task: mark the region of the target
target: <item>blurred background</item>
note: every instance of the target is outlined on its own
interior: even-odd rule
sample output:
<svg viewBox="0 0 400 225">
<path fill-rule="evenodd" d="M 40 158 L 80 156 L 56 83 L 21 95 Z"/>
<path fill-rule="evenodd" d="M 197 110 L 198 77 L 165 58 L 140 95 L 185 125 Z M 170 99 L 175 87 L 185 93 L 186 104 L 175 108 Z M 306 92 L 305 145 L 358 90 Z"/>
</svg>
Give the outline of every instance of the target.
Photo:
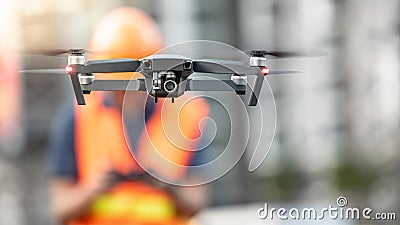
<svg viewBox="0 0 400 225">
<path fill-rule="evenodd" d="M 27 56 L 21 53 L 44 49 L 86 47 L 96 24 L 105 13 L 114 8 L 125 5 L 141 8 L 152 15 L 160 25 L 167 45 L 198 39 L 221 41 L 243 50 L 254 49 L 291 50 L 304 49 L 322 49 L 328 52 L 328 56 L 308 59 L 282 59 L 270 61 L 270 68 L 303 69 L 306 74 L 267 78 L 274 92 L 277 109 L 277 130 L 274 142 L 266 160 L 255 172 L 248 172 L 249 157 L 243 157 L 229 173 L 212 184 L 212 204 L 198 217 L 212 224 L 232 218 L 230 224 L 257 224 L 256 210 L 266 201 L 276 207 L 284 205 L 290 207 L 302 205 L 306 207 L 334 205 L 338 196 L 346 196 L 352 206 L 367 207 L 384 212 L 400 212 L 400 65 L 400 17 L 400 2 L 396 0 L 381 1 L 377 0 L 204 0 L 149 0 L 143 1 L 125 0 L 17 0 L 11 1 L 1 0 L 0 5 L 0 141 L 0 224 L 14 225 L 29 224 L 34 225 L 55 224 L 49 213 L 48 196 L 48 181 L 49 177 L 47 144 L 52 120 L 63 103 L 74 96 L 68 78 L 46 76 L 38 77 L 18 75 L 20 69 L 55 68 L 65 66 L 66 60 L 62 57 Z M 226 134 L 219 132 L 214 143 L 223 145 L 227 138 Z M 381 224 L 375 221 L 350 221 L 356 224 Z M 211 110 L 216 118 L 220 115 L 217 106 Z M 343 221 L 331 221 L 332 224 L 348 224 Z M 273 221 L 279 225 L 284 221 Z"/>
</svg>

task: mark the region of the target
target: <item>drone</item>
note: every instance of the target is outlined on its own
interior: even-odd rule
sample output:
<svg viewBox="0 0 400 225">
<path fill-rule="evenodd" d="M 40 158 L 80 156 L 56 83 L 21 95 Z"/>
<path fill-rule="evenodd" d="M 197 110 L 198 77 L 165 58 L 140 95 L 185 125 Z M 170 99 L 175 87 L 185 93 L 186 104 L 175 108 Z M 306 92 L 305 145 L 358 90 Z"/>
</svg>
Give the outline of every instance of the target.
<svg viewBox="0 0 400 225">
<path fill-rule="evenodd" d="M 211 59 L 199 60 L 194 60 L 180 55 L 156 54 L 138 60 L 127 58 L 122 59 L 96 60 L 86 61 L 85 55 L 88 51 L 84 49 L 69 49 L 67 50 L 58 50 L 55 54 L 68 54 L 68 63 L 64 69 L 50 69 L 28 70 L 21 71 L 21 73 L 29 73 L 50 74 L 59 73 L 69 75 L 71 80 L 76 100 L 79 106 L 86 104 L 84 95 L 89 94 L 93 91 L 147 91 L 148 94 L 154 97 L 156 104 L 159 98 L 171 98 L 173 103 L 175 98 L 182 96 L 187 91 L 232 91 L 239 95 L 245 95 L 251 91 L 248 106 L 256 106 L 265 76 L 270 75 L 297 73 L 301 73 L 304 71 L 290 70 L 273 70 L 267 67 L 267 56 L 280 57 L 290 57 L 299 55 L 295 53 L 274 51 L 270 52 L 263 50 L 253 50 L 249 52 L 249 62 Z M 144 75 L 144 79 L 120 80 L 100 80 L 95 78 L 94 73 L 120 73 L 122 72 L 132 73 L 138 72 Z M 230 79 L 194 79 L 190 76 L 195 73 L 212 74 L 230 75 Z M 247 76 L 256 76 L 254 86 L 251 88 L 247 81 Z"/>
</svg>

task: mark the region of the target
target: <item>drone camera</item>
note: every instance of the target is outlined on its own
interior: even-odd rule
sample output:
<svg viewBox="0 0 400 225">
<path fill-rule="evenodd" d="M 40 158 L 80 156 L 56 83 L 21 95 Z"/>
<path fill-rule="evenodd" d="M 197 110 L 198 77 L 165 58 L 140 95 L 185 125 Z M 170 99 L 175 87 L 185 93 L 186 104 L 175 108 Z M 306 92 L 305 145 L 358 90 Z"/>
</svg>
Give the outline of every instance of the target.
<svg viewBox="0 0 400 225">
<path fill-rule="evenodd" d="M 143 69 L 147 70 L 151 70 L 152 68 L 152 64 L 150 60 L 144 60 L 142 66 L 143 64 Z"/>
<path fill-rule="evenodd" d="M 171 71 L 166 71 L 168 72 L 162 72 L 160 73 L 160 77 L 163 83 L 163 87 L 165 92 L 171 93 L 175 92 L 178 88 L 177 78 L 176 77 L 175 73 Z"/>
<path fill-rule="evenodd" d="M 165 91 L 170 92 L 168 93 L 174 92 L 177 88 L 178 85 L 177 84 L 174 80 L 168 80 L 164 83 L 164 87 Z"/>
<path fill-rule="evenodd" d="M 192 69 L 192 65 L 193 65 L 192 61 L 186 61 L 183 65 L 183 69 L 186 70 L 191 70 Z"/>
<path fill-rule="evenodd" d="M 174 73 L 172 72 L 170 72 L 166 74 L 164 85 L 164 90 L 169 93 L 175 92 L 177 90 L 178 86 L 177 82 L 176 81 L 176 77 Z"/>
<path fill-rule="evenodd" d="M 158 98 L 175 98 L 180 96 L 184 94 L 186 86 L 186 81 L 188 76 L 190 76 L 193 72 L 194 67 L 193 60 L 181 56 L 167 55 L 161 55 L 154 55 L 150 57 L 141 60 L 141 72 L 145 77 L 146 86 L 149 94 L 157 99 Z"/>
</svg>

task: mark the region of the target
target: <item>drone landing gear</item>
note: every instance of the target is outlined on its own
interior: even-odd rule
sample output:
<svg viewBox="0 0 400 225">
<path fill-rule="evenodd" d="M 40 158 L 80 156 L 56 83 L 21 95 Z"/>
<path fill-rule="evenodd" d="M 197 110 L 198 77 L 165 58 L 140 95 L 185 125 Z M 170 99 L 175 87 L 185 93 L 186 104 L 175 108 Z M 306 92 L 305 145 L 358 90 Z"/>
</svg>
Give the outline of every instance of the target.
<svg viewBox="0 0 400 225">
<path fill-rule="evenodd" d="M 78 105 L 86 105 L 85 100 L 79 79 L 78 75 L 77 73 L 74 73 L 70 74 L 70 75 L 74 91 Z"/>
</svg>

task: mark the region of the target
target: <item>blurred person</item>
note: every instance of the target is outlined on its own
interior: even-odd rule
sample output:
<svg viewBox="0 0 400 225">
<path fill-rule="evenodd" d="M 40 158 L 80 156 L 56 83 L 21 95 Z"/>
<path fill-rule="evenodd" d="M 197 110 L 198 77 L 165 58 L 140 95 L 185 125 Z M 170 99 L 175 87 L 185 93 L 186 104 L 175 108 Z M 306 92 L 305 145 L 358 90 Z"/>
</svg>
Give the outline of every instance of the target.
<svg viewBox="0 0 400 225">
<path fill-rule="evenodd" d="M 93 92 L 86 96 L 86 106 L 73 106 L 69 103 L 56 120 L 50 141 L 52 168 L 51 191 L 50 191 L 53 214 L 58 221 L 64 224 L 161 224 L 187 224 L 190 218 L 206 204 L 207 191 L 205 186 L 189 187 L 172 186 L 157 180 L 145 172 L 140 166 L 144 166 L 169 180 L 196 180 L 196 174 L 192 174 L 185 166 L 194 165 L 201 154 L 181 149 L 196 149 L 197 141 L 193 141 L 200 135 L 199 126 L 200 120 L 208 115 L 208 105 L 204 99 L 196 98 L 187 103 L 180 112 L 172 101 L 161 100 L 157 103 L 144 92 L 134 92 L 129 95 L 129 102 L 124 104 L 125 95 L 130 92 L 116 91 L 112 92 Z M 122 7 L 109 12 L 96 27 L 89 48 L 101 53 L 93 59 L 130 58 L 139 59 L 155 53 L 163 47 L 163 42 L 156 24 L 146 13 L 134 8 Z M 177 132 L 183 131 L 182 137 L 176 140 L 181 148 L 170 141 L 164 131 L 161 115 L 163 105 L 168 114 L 179 114 Z M 169 160 L 184 167 L 166 168 L 161 161 L 154 160 L 152 148 Z M 96 77 L 116 79 L 131 79 L 132 73 L 116 73 L 114 74 L 96 74 Z M 119 179 L 128 174 L 136 174 L 138 179 Z M 143 162 L 139 167 L 135 159 L 139 159 Z M 133 159 L 130 149 L 136 154 Z M 141 74 L 135 73 L 135 78 Z M 125 138 L 126 133 L 129 143 Z M 145 138 L 148 133 L 149 139 Z"/>
</svg>

